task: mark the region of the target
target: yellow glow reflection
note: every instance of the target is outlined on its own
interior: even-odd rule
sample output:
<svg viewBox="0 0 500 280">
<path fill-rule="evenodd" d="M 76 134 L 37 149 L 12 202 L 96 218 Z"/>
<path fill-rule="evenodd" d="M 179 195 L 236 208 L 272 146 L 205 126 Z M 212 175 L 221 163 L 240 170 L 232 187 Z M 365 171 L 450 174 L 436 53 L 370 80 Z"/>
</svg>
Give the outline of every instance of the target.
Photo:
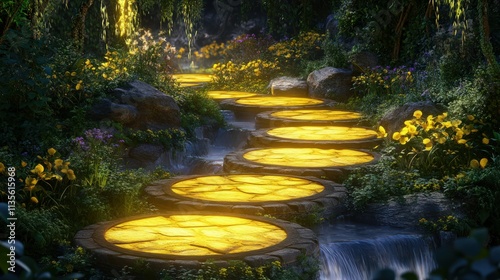
<svg viewBox="0 0 500 280">
<path fill-rule="evenodd" d="M 316 105 L 323 104 L 324 101 L 312 98 L 292 97 L 268 96 L 264 96 L 260 97 L 253 97 L 243 98 L 236 100 L 236 103 L 244 105 L 257 106 L 262 106 L 266 107 L 267 106 L 271 107 L 276 106 L 297 106 Z"/>
<path fill-rule="evenodd" d="M 142 252 L 171 255 L 191 256 L 220 255 L 250 251 L 265 248 L 279 243 L 285 239 L 287 235 L 284 230 L 274 225 L 260 221 L 236 217 L 211 215 L 173 215 L 169 216 L 159 216 L 139 219 L 119 224 L 109 229 L 104 236 L 107 241 L 121 248 Z"/>
<path fill-rule="evenodd" d="M 236 91 L 208 91 L 207 93 L 210 98 L 219 100 L 220 99 L 231 99 L 249 97 L 255 96 L 260 94 L 255 93 Z"/>
<path fill-rule="evenodd" d="M 354 112 L 345 111 L 329 110 L 284 110 L 280 111 L 271 113 L 271 116 L 279 118 L 297 120 L 321 120 L 325 121 L 346 120 L 352 120 L 361 119 L 362 115 L 358 113 Z"/>
<path fill-rule="evenodd" d="M 172 77 L 176 82 L 180 83 L 181 87 L 197 86 L 203 84 L 203 83 L 207 83 L 212 81 L 212 75 L 208 74 L 173 74 Z"/>
<path fill-rule="evenodd" d="M 364 128 L 354 127 L 323 126 L 299 126 L 297 127 L 284 127 L 274 128 L 267 131 L 268 134 L 279 138 L 301 140 L 320 140 L 329 141 L 352 140 L 373 139 L 378 137 L 376 131 L 370 130 Z"/>
<path fill-rule="evenodd" d="M 271 148 L 267 149 L 260 149 L 249 151 L 242 156 L 249 161 L 265 164 L 294 167 L 309 167 L 313 168 L 324 167 L 342 167 L 357 164 L 366 163 L 371 161 L 375 158 L 368 153 L 360 151 L 345 149 L 330 149 L 308 148 Z"/>
<path fill-rule="evenodd" d="M 314 182 L 304 179 L 286 176 L 270 175 L 241 175 L 213 176 L 207 176 L 184 180 L 176 183 L 171 186 L 173 192 L 183 196 L 205 200 L 215 201 L 238 202 L 248 202 L 279 201 L 288 200 L 311 196 L 324 191 L 324 186 Z"/>
</svg>

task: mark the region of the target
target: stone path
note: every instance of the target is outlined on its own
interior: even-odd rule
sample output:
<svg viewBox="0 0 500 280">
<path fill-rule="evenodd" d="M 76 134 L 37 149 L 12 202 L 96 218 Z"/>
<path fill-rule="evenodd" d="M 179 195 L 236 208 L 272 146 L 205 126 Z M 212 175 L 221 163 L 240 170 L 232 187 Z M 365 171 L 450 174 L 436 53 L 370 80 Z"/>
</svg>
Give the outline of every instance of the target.
<svg viewBox="0 0 500 280">
<path fill-rule="evenodd" d="M 197 268 L 205 261 L 215 258 L 223 267 L 229 260 L 238 259 L 255 266 L 278 260 L 285 265 L 297 265 L 299 255 L 318 257 L 319 251 L 318 241 L 312 231 L 290 222 L 258 216 L 267 214 L 286 219 L 320 209 L 331 214 L 342 210 L 346 189 L 339 183 L 349 170 L 360 165 L 370 164 L 378 160 L 378 155 L 367 150 L 360 150 L 351 148 L 371 148 L 379 143 L 375 132 L 365 128 L 350 126 L 361 120 L 358 113 L 331 110 L 333 102 L 318 99 L 276 96 L 254 96 L 253 93 L 213 91 L 208 94 L 218 100 L 223 108 L 233 110 L 235 115 L 243 119 L 257 119 L 260 127 L 270 127 L 256 131 L 250 138 L 249 144 L 256 147 L 228 154 L 223 161 L 226 174 L 211 175 L 183 176 L 155 182 L 144 188 L 147 198 L 160 209 L 162 213 L 134 217 L 92 225 L 78 232 L 75 238 L 77 244 L 93 252 L 103 264 L 119 268 L 143 259 L 150 263 L 152 268 L 160 270 L 169 265 Z M 177 81 L 184 79 L 186 87 L 197 85 L 206 77 L 192 77 L 176 76 Z M 273 128 L 274 123 L 280 126 L 296 125 L 293 128 Z M 299 129 L 296 124 L 308 125 Z M 283 113 L 266 112 L 279 110 Z"/>
</svg>

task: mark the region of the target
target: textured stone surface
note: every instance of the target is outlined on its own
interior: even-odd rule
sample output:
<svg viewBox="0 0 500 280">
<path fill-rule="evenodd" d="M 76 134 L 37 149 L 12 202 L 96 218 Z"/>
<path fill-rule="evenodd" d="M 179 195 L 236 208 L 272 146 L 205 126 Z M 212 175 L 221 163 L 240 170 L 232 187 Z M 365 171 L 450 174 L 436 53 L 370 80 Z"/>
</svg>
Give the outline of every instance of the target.
<svg viewBox="0 0 500 280">
<path fill-rule="evenodd" d="M 329 98 L 343 103 L 353 96 L 353 92 L 351 91 L 353 74 L 351 70 L 330 67 L 326 67 L 309 73 L 307 80 L 309 90 L 309 94 L 311 97 L 322 98 Z"/>
<path fill-rule="evenodd" d="M 143 190 L 150 202 L 160 209 L 187 211 L 218 211 L 226 213 L 263 214 L 268 214 L 286 219 L 298 213 L 305 213 L 311 210 L 319 210 L 330 211 L 329 206 L 336 206 L 344 201 L 344 188 L 340 185 L 330 181 L 309 177 L 288 176 L 267 174 L 222 174 L 218 175 L 181 176 L 168 180 L 162 180 L 162 184 L 153 183 L 153 185 L 145 187 Z M 330 200 L 330 203 L 317 203 L 318 199 Z M 323 204 L 327 207 L 322 208 Z"/>
<path fill-rule="evenodd" d="M 224 159 L 224 172 L 257 173 L 262 172 L 300 176 L 311 176 L 319 178 L 324 178 L 338 182 L 342 181 L 347 173 L 357 167 L 367 164 L 372 164 L 378 160 L 379 155 L 371 152 L 360 150 L 326 149 L 306 148 L 253 148 L 229 153 Z M 338 156 L 346 153 L 346 156 L 341 158 Z M 286 151 L 281 153 L 279 150 Z"/>
<path fill-rule="evenodd" d="M 294 126 L 292 127 L 282 127 L 258 130 L 251 132 L 248 142 L 250 147 L 281 147 L 326 148 L 364 148 L 371 149 L 380 144 L 382 139 L 377 137 L 377 132 L 371 129 L 359 127 L 329 126 Z"/>
<path fill-rule="evenodd" d="M 435 192 L 431 193 L 423 193 L 408 195 L 401 200 L 392 200 L 387 203 L 377 203 L 369 204 L 362 212 L 355 215 L 355 219 L 369 224 L 384 225 L 408 229 L 419 229 L 419 221 L 422 217 L 428 220 L 435 220 L 450 215 L 458 217 L 465 217 L 463 210 L 459 204 L 451 201 L 441 193 Z"/>
<path fill-rule="evenodd" d="M 99 102 L 91 109 L 89 113 L 91 117 L 97 120 L 109 119 L 120 123 L 129 128 L 145 130 L 148 129 L 157 130 L 171 128 L 180 126 L 180 110 L 174 99 L 148 84 L 141 81 L 136 80 L 129 83 L 123 87 L 114 89 L 112 93 L 114 97 L 112 100 L 108 99 L 104 99 Z"/>
<path fill-rule="evenodd" d="M 220 103 L 222 108 L 233 111 L 237 120 L 248 120 L 252 121 L 258 113 L 273 110 L 307 109 L 323 109 L 330 108 L 334 104 L 330 101 L 315 98 L 297 97 L 273 96 L 260 96 L 256 97 L 249 97 L 245 98 L 224 100 Z"/>
<path fill-rule="evenodd" d="M 303 126 L 301 125 L 316 126 L 332 125 L 339 126 L 352 126 L 361 125 L 363 122 L 361 113 L 338 110 L 316 109 L 297 109 L 295 110 L 284 110 L 263 112 L 258 114 L 255 119 L 255 126 L 257 129 L 262 128 L 284 127 L 293 126 Z"/>
<path fill-rule="evenodd" d="M 268 87 L 271 91 L 271 94 L 275 96 L 283 96 L 308 97 L 308 92 L 307 83 L 304 79 L 292 77 L 288 77 L 284 76 L 285 77 L 279 77 L 274 79 L 270 81 Z"/>
<path fill-rule="evenodd" d="M 210 260 L 221 266 L 226 266 L 230 260 L 243 260 L 253 266 L 260 266 L 279 260 L 286 266 L 294 266 L 299 264 L 298 256 L 316 257 L 319 248 L 317 238 L 311 230 L 282 220 L 242 215 L 205 214 L 199 213 L 189 214 L 166 213 L 159 215 L 145 215 L 127 218 L 111 222 L 102 223 L 83 229 L 85 232 L 92 228 L 93 234 L 89 237 L 85 234 L 76 234 L 75 243 L 92 252 L 100 265 L 104 267 L 121 268 L 125 265 L 132 265 L 140 260 L 146 260 L 152 269 L 159 271 L 170 266 L 189 268 L 200 268 L 202 263 Z"/>
</svg>

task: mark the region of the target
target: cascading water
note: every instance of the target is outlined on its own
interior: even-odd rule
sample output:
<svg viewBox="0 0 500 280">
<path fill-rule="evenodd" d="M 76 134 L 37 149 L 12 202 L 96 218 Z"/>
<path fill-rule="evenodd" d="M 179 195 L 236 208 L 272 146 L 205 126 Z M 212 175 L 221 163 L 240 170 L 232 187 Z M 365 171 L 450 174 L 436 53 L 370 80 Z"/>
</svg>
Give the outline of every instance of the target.
<svg viewBox="0 0 500 280">
<path fill-rule="evenodd" d="M 357 280 L 372 279 L 377 271 L 384 268 L 390 268 L 398 275 L 408 271 L 416 272 L 420 279 L 424 279 L 435 266 L 433 254 L 436 247 L 432 238 L 417 234 L 401 232 L 401 230 L 384 227 L 369 226 L 352 223 L 340 223 L 339 225 L 328 228 L 328 233 L 321 229 L 319 236 L 321 255 L 321 263 L 320 280 Z"/>
</svg>

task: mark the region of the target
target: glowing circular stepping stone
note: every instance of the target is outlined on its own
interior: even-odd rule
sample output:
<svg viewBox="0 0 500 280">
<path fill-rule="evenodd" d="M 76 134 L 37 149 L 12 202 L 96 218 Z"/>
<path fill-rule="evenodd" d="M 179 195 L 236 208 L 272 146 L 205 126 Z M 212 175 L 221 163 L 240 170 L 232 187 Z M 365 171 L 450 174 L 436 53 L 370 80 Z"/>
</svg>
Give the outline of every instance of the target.
<svg viewBox="0 0 500 280">
<path fill-rule="evenodd" d="M 78 232 L 75 237 L 76 244 L 94 253 L 99 263 L 108 266 L 122 267 L 126 265 L 131 265 L 141 259 L 150 263 L 152 269 L 161 270 L 170 265 L 188 268 L 196 268 L 208 260 L 218 260 L 222 266 L 231 260 L 259 260 L 256 264 L 269 263 L 278 259 L 283 261 L 283 265 L 292 265 L 298 263 L 297 257 L 303 253 L 309 256 L 316 256 L 319 248 L 313 232 L 298 225 L 281 220 L 241 215 L 230 215 L 210 213 L 171 213 L 143 215 L 89 226 Z"/>
<path fill-rule="evenodd" d="M 382 141 L 377 136 L 377 132 L 370 129 L 358 127 L 332 126 L 298 126 L 296 127 L 282 127 L 267 129 L 263 129 L 252 132 L 249 141 L 250 145 L 254 147 L 264 146 L 267 147 L 304 147 L 327 148 L 373 148 Z"/>
<path fill-rule="evenodd" d="M 241 151 L 233 152 L 225 156 L 224 163 L 224 170 L 227 172 L 241 172 L 256 173 L 261 172 L 281 174 L 291 174 L 299 176 L 307 176 L 324 177 L 333 180 L 340 181 L 349 170 L 359 166 L 373 163 L 378 159 L 378 155 L 367 151 L 350 149 L 332 149 L 310 148 L 254 148 Z"/>
<path fill-rule="evenodd" d="M 180 83 L 181 88 L 182 87 L 186 87 L 199 86 L 205 83 L 211 82 L 212 80 L 212 75 L 208 74 L 205 74 L 187 73 L 185 74 L 173 74 L 172 77 L 176 82 Z"/>
<path fill-rule="evenodd" d="M 223 108 L 231 110 L 235 113 L 236 117 L 242 119 L 251 119 L 255 118 L 255 115 L 262 112 L 272 110 L 296 109 L 313 108 L 324 108 L 330 106 L 332 103 L 325 100 L 312 98 L 300 97 L 270 96 L 256 96 L 244 98 L 225 100 L 221 102 Z"/>
<path fill-rule="evenodd" d="M 316 208 L 331 211 L 342 202 L 346 192 L 344 187 L 334 182 L 320 179 L 268 174 L 224 174 L 222 175 L 211 175 L 181 176 L 176 178 L 160 180 L 144 188 L 150 202 L 161 209 L 174 210 L 187 210 L 191 208 L 196 210 L 213 211 L 228 213 L 263 214 L 270 214 L 284 218 Z M 298 202 L 301 207 L 297 207 Z"/>
<path fill-rule="evenodd" d="M 219 101 L 227 99 L 236 99 L 248 97 L 252 97 L 260 94 L 255 93 L 238 91 L 208 91 L 207 94 L 209 97 L 217 101 Z"/>
<path fill-rule="evenodd" d="M 319 125 L 352 126 L 357 124 L 362 121 L 362 116 L 360 113 L 340 110 L 316 109 L 297 109 L 295 110 L 290 110 L 270 111 L 259 113 L 256 117 L 256 127 L 260 128 L 288 126 L 315 125 Z"/>
</svg>

